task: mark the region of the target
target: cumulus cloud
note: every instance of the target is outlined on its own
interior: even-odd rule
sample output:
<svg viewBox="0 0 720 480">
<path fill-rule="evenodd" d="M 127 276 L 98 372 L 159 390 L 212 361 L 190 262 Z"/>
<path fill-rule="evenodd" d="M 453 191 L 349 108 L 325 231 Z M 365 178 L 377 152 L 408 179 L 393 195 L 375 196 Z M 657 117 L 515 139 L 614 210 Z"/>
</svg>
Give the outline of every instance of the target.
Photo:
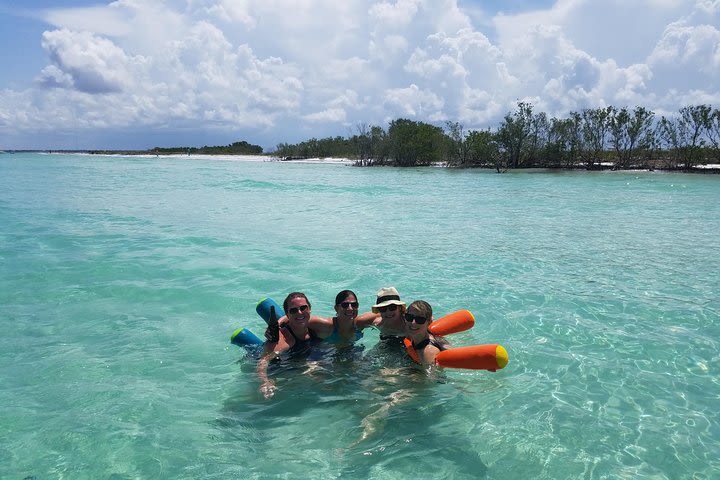
<svg viewBox="0 0 720 480">
<path fill-rule="evenodd" d="M 122 91 L 126 87 L 131 85 L 132 78 L 129 71 L 131 60 L 123 50 L 107 39 L 101 38 L 87 32 L 75 32 L 64 29 L 44 33 L 42 45 L 48 53 L 52 62 L 51 66 L 43 71 L 40 78 L 40 83 L 49 85 L 56 81 L 57 86 L 74 86 L 77 90 L 89 93 L 102 93 Z"/>
<path fill-rule="evenodd" d="M 675 68 L 680 66 L 701 72 L 716 80 L 720 75 L 720 30 L 710 25 L 691 26 L 680 23 L 668 25 L 663 36 L 648 59 L 649 63 L 654 66 Z"/>
<path fill-rule="evenodd" d="M 293 0 L 118 0 L 103 6 L 45 11 L 45 21 L 52 26 L 41 38 L 48 62 L 25 91 L 0 91 L 0 123 L 7 132 L 33 139 L 38 129 L 122 129 L 130 126 L 171 131 L 192 127 L 208 135 L 220 132 L 269 145 L 305 136 L 343 135 L 349 126 L 360 123 L 381 124 L 400 116 L 429 122 L 460 121 L 468 128 L 493 128 L 518 101 L 530 101 L 540 110 L 559 117 L 586 107 L 636 105 L 672 111 L 689 102 L 720 103 L 720 31 L 720 1 L 700 0 L 689 6 L 686 0 L 593 1 L 589 0 L 558 0 L 549 8 L 510 14 L 483 12 L 480 24 L 455 0 Z"/>
<path fill-rule="evenodd" d="M 323 111 L 309 114 L 303 116 L 303 119 L 310 122 L 344 122 L 346 118 L 346 114 L 343 108 L 331 108 Z"/>
<path fill-rule="evenodd" d="M 207 13 L 229 23 L 236 23 L 252 28 L 256 26 L 256 22 L 250 10 L 250 2 L 243 0 L 223 0 L 209 6 L 204 7 Z"/>
<path fill-rule="evenodd" d="M 428 90 L 423 90 L 414 84 L 406 88 L 391 89 L 386 92 L 384 101 L 390 111 L 395 112 L 400 116 L 405 116 L 435 119 L 442 119 L 443 117 L 441 110 L 443 106 L 443 100 L 433 92 Z"/>
<path fill-rule="evenodd" d="M 43 17 L 46 22 L 59 28 L 67 30 L 92 32 L 104 35 L 127 35 L 132 33 L 132 5 L 125 1 L 121 1 L 105 6 L 59 9 L 52 9 L 47 11 Z"/>
<path fill-rule="evenodd" d="M 369 13 L 370 17 L 378 24 L 383 24 L 390 28 L 399 27 L 405 27 L 411 24 L 415 15 L 418 11 L 418 7 L 421 2 L 418 0 L 399 0 L 394 3 L 388 2 L 379 2 L 371 6 Z"/>
</svg>

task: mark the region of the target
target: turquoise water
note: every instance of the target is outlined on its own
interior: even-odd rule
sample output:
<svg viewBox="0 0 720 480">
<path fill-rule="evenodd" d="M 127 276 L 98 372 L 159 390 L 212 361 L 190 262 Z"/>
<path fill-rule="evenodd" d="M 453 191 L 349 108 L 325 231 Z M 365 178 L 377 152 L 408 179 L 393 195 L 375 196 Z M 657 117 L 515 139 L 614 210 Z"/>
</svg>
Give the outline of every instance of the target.
<svg viewBox="0 0 720 480">
<path fill-rule="evenodd" d="M 720 471 L 720 274 L 720 176 L 649 173 L 545 173 L 373 168 L 271 162 L 21 154 L 3 154 L 0 163 L 0 478 L 383 478 L 711 479 Z M 306 291 L 316 314 L 329 315 L 336 292 L 349 287 L 358 293 L 362 311 L 369 308 L 379 287 L 395 285 L 405 300 L 426 299 L 439 315 L 467 307 L 477 316 L 474 330 L 449 337 L 454 346 L 501 342 L 511 355 L 508 368 L 497 372 L 452 370 L 427 374 L 375 350 L 377 332 L 366 333 L 362 355 L 336 357 L 308 372 L 299 367 L 275 372 L 280 392 L 269 402 L 260 397 L 252 359 L 229 341 L 230 332 L 242 325 L 261 335 L 264 323 L 254 312 L 255 302 L 268 295 L 279 301 L 291 290 Z"/>
</svg>

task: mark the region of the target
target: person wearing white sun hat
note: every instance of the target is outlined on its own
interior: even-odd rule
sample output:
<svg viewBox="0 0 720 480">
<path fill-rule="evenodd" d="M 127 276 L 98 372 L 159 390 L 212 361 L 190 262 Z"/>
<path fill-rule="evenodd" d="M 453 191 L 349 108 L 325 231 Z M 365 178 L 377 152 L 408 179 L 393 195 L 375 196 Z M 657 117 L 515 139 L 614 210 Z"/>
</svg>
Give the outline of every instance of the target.
<svg viewBox="0 0 720 480">
<path fill-rule="evenodd" d="M 380 340 L 384 342 L 398 343 L 402 345 L 406 330 L 404 318 L 406 303 L 401 300 L 398 291 L 395 287 L 383 287 L 377 293 L 376 303 L 372 307 L 372 313 L 375 315 L 364 315 L 356 319 L 356 324 L 358 328 L 375 327 L 380 331 Z"/>
</svg>

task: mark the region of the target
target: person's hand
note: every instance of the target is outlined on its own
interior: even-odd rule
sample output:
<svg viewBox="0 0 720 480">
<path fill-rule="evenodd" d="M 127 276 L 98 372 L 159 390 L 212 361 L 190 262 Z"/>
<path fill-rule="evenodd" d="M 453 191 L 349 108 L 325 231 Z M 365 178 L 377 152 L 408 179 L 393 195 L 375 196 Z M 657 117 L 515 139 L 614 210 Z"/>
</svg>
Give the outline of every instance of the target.
<svg viewBox="0 0 720 480">
<path fill-rule="evenodd" d="M 268 381 L 262 383 L 260 387 L 260 391 L 263 395 L 266 400 L 272 398 L 274 395 L 277 388 L 275 385 L 272 381 L 268 380 Z"/>
<path fill-rule="evenodd" d="M 279 328 L 277 315 L 274 306 L 270 306 L 270 317 L 268 321 L 268 326 L 265 332 L 265 338 L 267 342 L 277 343 L 279 340 Z"/>
</svg>

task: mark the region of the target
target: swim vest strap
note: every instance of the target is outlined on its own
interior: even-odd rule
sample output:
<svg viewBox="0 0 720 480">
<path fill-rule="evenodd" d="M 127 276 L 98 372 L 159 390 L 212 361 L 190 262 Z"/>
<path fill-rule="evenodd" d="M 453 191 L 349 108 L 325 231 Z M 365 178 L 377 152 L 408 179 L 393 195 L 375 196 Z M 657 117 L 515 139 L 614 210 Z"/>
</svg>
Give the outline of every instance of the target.
<svg viewBox="0 0 720 480">
<path fill-rule="evenodd" d="M 403 342 L 410 357 L 417 363 L 421 363 L 419 357 L 419 356 L 413 345 L 411 340 L 408 338 L 404 338 Z"/>
</svg>

